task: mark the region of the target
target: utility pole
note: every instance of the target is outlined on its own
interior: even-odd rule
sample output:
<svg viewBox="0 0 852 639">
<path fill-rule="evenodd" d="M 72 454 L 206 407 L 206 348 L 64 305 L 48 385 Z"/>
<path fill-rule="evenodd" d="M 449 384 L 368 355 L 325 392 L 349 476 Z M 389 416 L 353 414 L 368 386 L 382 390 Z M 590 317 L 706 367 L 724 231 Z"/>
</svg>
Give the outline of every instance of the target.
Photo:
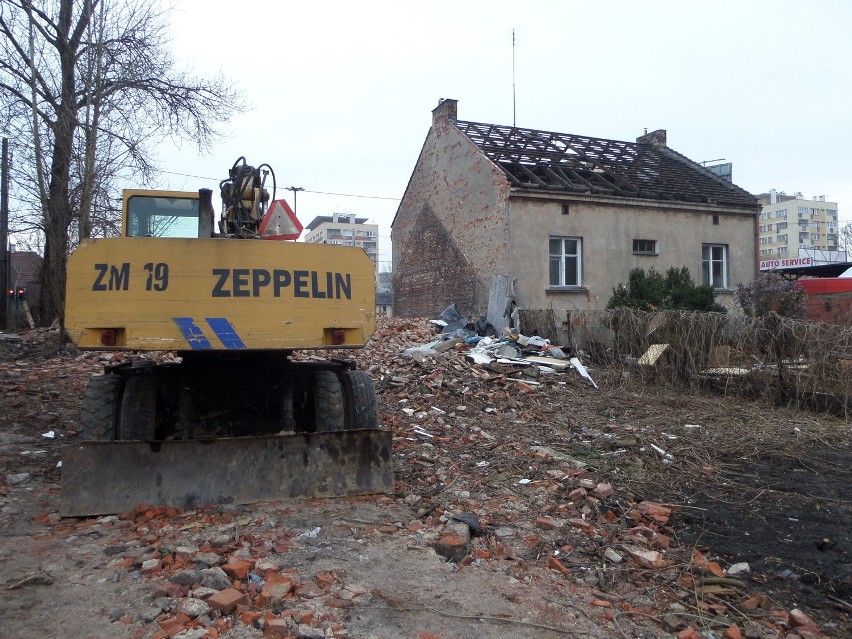
<svg viewBox="0 0 852 639">
<path fill-rule="evenodd" d="M 293 213 L 297 215 L 297 192 L 304 191 L 304 187 L 289 186 L 291 187 L 285 187 L 285 191 L 286 190 L 293 192 L 294 200 Z"/>
<path fill-rule="evenodd" d="M 9 171 L 8 148 L 8 139 L 4 137 L 2 141 L 2 158 L 0 158 L 0 281 L 2 297 L 0 304 L 0 329 L 8 331 L 9 305 L 8 286 L 10 269 L 8 245 L 8 175 Z"/>
</svg>

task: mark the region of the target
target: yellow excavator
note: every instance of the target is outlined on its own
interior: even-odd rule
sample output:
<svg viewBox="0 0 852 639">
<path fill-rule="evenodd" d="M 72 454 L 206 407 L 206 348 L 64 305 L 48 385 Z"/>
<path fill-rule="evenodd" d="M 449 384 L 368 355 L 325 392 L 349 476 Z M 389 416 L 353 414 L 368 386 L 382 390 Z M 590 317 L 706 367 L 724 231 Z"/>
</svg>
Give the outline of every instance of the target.
<svg viewBox="0 0 852 639">
<path fill-rule="evenodd" d="M 84 516 L 127 511 L 140 503 L 186 507 L 214 504 L 390 492 L 393 482 L 390 433 L 379 428 L 377 401 L 371 377 L 348 360 L 305 357 L 301 350 L 362 348 L 375 332 L 375 266 L 362 248 L 294 242 L 303 228 L 285 200 L 275 200 L 275 174 L 266 163 L 255 168 L 240 157 L 219 185 L 223 206 L 218 221 L 210 188 L 192 192 L 128 190 L 123 193 L 122 237 L 84 240 L 69 258 L 66 289 L 66 331 L 80 350 L 133 351 L 135 356 L 90 378 L 83 399 L 78 442 L 68 446 L 63 456 L 61 516 Z M 174 356 L 156 357 L 154 352 L 174 352 Z"/>
</svg>

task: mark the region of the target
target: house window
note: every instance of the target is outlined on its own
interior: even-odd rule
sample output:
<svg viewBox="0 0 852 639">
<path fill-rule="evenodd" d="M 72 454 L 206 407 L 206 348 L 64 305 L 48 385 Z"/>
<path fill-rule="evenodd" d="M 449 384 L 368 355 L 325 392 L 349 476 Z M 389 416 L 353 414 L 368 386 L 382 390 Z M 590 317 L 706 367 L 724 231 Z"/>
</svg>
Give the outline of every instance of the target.
<svg viewBox="0 0 852 639">
<path fill-rule="evenodd" d="M 715 289 L 723 289 L 727 288 L 727 245 L 709 244 L 705 244 L 702 248 L 702 263 L 703 283 L 710 286 Z"/>
<path fill-rule="evenodd" d="M 634 254 L 645 255 L 657 255 L 657 249 L 656 240 L 638 239 L 633 239 L 632 244 L 632 250 Z"/>
<path fill-rule="evenodd" d="M 549 244 L 549 286 L 568 286 L 579 287 L 582 282 L 582 238 L 572 237 L 550 237 Z"/>
</svg>

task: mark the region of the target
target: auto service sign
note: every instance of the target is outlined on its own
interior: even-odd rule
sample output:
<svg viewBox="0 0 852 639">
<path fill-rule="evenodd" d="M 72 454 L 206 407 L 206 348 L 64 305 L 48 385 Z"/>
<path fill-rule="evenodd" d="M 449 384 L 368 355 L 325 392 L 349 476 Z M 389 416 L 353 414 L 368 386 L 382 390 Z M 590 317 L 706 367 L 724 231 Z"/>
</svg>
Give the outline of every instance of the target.
<svg viewBox="0 0 852 639">
<path fill-rule="evenodd" d="M 808 266 L 812 266 L 812 258 L 808 257 L 803 257 L 799 258 L 778 259 L 770 260 L 765 260 L 760 262 L 760 270 L 762 271 L 801 267 Z"/>
</svg>

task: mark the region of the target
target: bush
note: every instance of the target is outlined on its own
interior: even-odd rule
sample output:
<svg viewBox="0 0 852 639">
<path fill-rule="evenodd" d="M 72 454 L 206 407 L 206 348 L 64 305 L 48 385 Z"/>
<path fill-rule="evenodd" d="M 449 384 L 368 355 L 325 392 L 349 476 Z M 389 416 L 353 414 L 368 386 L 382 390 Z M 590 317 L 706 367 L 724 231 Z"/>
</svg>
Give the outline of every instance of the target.
<svg viewBox="0 0 852 639">
<path fill-rule="evenodd" d="M 806 294 L 803 288 L 795 281 L 788 280 L 778 273 L 772 272 L 761 272 L 750 285 L 738 284 L 735 296 L 736 302 L 746 316 L 751 317 L 763 317 L 773 313 L 782 316 L 796 319 L 803 318 L 806 314 Z"/>
<path fill-rule="evenodd" d="M 687 267 L 678 268 L 670 267 L 664 276 L 652 267 L 647 273 L 641 268 L 635 268 L 630 271 L 627 285 L 620 284 L 614 288 L 612 296 L 607 304 L 608 309 L 623 307 L 646 311 L 675 310 L 685 310 L 726 313 L 726 309 L 715 301 L 713 289 L 707 285 L 696 285 Z"/>
</svg>

